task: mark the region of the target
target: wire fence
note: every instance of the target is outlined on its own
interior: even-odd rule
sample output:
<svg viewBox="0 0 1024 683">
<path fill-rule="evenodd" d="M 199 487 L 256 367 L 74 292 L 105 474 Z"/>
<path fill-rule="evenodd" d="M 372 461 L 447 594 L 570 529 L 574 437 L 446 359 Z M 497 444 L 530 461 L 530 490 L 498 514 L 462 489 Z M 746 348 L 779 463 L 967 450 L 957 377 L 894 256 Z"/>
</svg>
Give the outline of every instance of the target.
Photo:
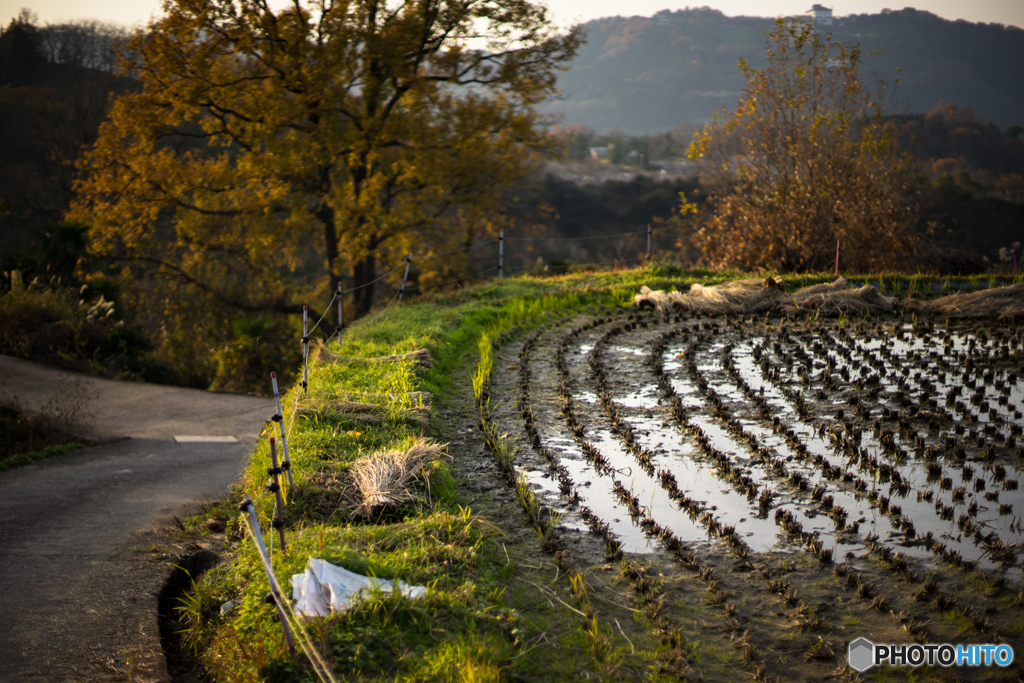
<svg viewBox="0 0 1024 683">
<path fill-rule="evenodd" d="M 380 297 L 376 308 L 360 320 L 374 319 L 402 300 L 403 295 L 456 285 L 464 282 L 527 272 L 556 274 L 602 267 L 632 267 L 650 262 L 653 253 L 664 252 L 665 247 L 679 249 L 679 242 L 688 240 L 686 235 L 668 230 L 666 226 L 653 227 L 649 224 L 645 229 L 620 233 L 566 237 L 526 235 L 506 236 L 502 230 L 499 236 L 450 250 L 418 256 L 409 251 L 396 266 L 387 269 L 371 281 L 348 287 L 340 284 L 317 321 L 303 339 L 307 339 L 322 326 L 336 307 L 336 324 L 326 339 L 330 340 L 342 333 L 344 313 L 342 303 L 347 296 L 384 282 L 404 268 L 405 272 L 400 283 L 392 281 L 387 288 L 396 287 L 395 292 Z M 478 263 L 493 259 L 490 265 L 468 274 L 438 282 L 409 282 L 410 266 L 414 264 L 419 267 L 426 263 L 486 248 L 494 251 L 475 257 Z M 833 270 L 832 253 L 835 261 L 834 269 L 837 274 L 842 271 L 844 261 L 853 258 L 862 259 L 876 257 L 892 258 L 892 251 L 859 246 L 849 246 L 842 243 L 815 251 L 815 259 L 828 254 L 829 270 Z M 605 241 L 603 258 L 591 259 L 556 256 L 554 252 L 562 245 L 575 250 L 572 245 Z M 1016 269 L 1020 250 L 1019 242 L 983 257 L 988 263 Z M 527 245 L 528 252 L 505 253 L 506 244 L 513 245 Z M 589 251 L 575 251 L 577 255 L 603 255 L 591 247 Z M 943 288 L 962 288 L 955 284 L 946 284 Z M 418 272 L 413 272 L 414 280 L 418 280 Z M 530 265 L 529 260 L 535 258 L 536 262 Z"/>
<path fill-rule="evenodd" d="M 328 342 L 343 332 L 344 326 L 343 302 L 345 297 L 361 290 L 378 285 L 404 268 L 406 272 L 395 294 L 383 298 L 388 302 L 362 318 L 363 321 L 375 318 L 386 311 L 406 294 L 445 287 L 483 278 L 536 270 L 538 265 L 519 265 L 505 262 L 505 242 L 557 244 L 615 240 L 647 236 L 647 254 L 642 257 L 626 257 L 597 261 L 564 263 L 560 262 L 553 264 L 553 269 L 544 272 L 564 272 L 569 269 L 581 269 L 615 265 L 635 265 L 645 262 L 650 256 L 652 229 L 649 225 L 646 230 L 621 233 L 572 237 L 524 236 L 505 236 L 503 231 L 496 237 L 454 249 L 417 256 L 412 251 L 397 265 L 388 269 L 371 281 L 347 287 L 340 283 L 318 319 L 304 335 L 304 344 L 322 326 L 336 308 L 335 320 L 341 320 L 341 324 L 335 324 L 327 338 Z M 438 282 L 408 284 L 409 267 L 413 262 L 418 266 L 433 260 L 467 253 L 484 247 L 496 248 L 492 256 L 495 264 L 468 274 Z M 525 255 L 519 253 L 510 255 L 515 259 L 533 258 L 533 254 Z"/>
</svg>

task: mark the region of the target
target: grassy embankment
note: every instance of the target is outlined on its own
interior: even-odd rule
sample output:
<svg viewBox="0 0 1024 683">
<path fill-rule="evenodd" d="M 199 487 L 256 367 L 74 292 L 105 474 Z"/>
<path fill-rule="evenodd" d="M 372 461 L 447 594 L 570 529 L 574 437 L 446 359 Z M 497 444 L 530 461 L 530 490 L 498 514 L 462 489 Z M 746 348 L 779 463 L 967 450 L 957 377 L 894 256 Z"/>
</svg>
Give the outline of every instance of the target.
<svg viewBox="0 0 1024 683">
<path fill-rule="evenodd" d="M 490 372 L 490 342 L 514 328 L 531 328 L 544 312 L 595 304 L 626 304 L 641 283 L 655 288 L 727 281 L 737 274 L 650 269 L 614 273 L 582 274 L 549 279 L 517 278 L 391 308 L 347 329 L 341 344 L 333 343 L 330 350 L 346 358 L 370 358 L 428 348 L 435 362 L 431 369 L 418 371 L 411 363 L 318 362 L 311 366 L 309 398 L 321 401 L 364 393 L 388 409 L 377 424 L 328 413 L 295 417 L 296 407 L 307 403 L 294 385 L 283 398 L 295 483 L 284 514 L 289 553 L 273 552 L 276 578 L 287 591 L 289 576 L 300 573 L 311 555 L 356 571 L 429 587 L 426 598 L 413 600 L 390 594 L 372 595 L 347 612 L 305 624 L 309 640 L 339 677 L 364 680 L 494 680 L 498 679 L 565 680 L 634 676 L 641 670 L 652 671 L 660 645 L 656 642 L 634 642 L 592 613 L 581 576 L 559 571 L 541 549 L 545 523 L 528 491 L 520 491 L 518 519 L 494 517 L 501 511 L 474 509 L 451 461 L 434 462 L 417 485 L 419 500 L 386 511 L 370 523 L 352 515 L 355 502 L 349 477 L 352 464 L 360 457 L 384 448 L 402 448 L 421 435 L 447 441 L 452 435 L 439 412 L 483 396 L 482 417 L 486 417 L 486 381 Z M 264 601 L 268 587 L 253 544 L 247 537 L 236 544 L 231 559 L 205 575 L 184 605 L 189 630 L 185 638 L 199 651 L 206 667 L 222 680 L 297 680 L 314 672 L 289 659 L 273 606 Z M 266 493 L 270 431 L 266 431 L 233 497 L 251 494 L 268 532 L 274 497 Z M 885 275 L 851 280 L 880 280 L 886 293 L 940 290 L 929 277 Z M 420 390 L 434 395 L 434 422 L 428 430 L 408 418 L 409 395 Z M 538 529 L 531 542 L 504 543 L 508 525 Z M 832 280 L 823 275 L 786 278 L 794 287 Z M 511 448 L 499 433 L 488 435 L 493 454 Z M 232 599 L 239 605 L 228 616 L 220 616 L 220 604 Z M 236 537 L 245 536 L 241 519 L 231 521 Z M 465 438 L 484 441 L 478 428 Z M 987 276 L 973 286 L 988 286 Z"/>
</svg>

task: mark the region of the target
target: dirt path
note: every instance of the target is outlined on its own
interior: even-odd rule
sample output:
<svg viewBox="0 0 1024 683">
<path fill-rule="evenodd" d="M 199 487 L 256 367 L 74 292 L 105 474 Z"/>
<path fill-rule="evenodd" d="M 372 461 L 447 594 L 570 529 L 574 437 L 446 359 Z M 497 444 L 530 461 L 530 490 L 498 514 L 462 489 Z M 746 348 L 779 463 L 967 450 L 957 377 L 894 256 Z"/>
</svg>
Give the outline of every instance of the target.
<svg viewBox="0 0 1024 683">
<path fill-rule="evenodd" d="M 177 553 L 196 552 L 169 532 L 174 517 L 183 517 L 205 501 L 221 497 L 240 472 L 242 464 L 265 419 L 273 412 L 273 402 L 260 398 L 95 379 L 0 356 L 0 399 L 31 413 L 43 410 L 57 396 L 56 409 L 73 414 L 90 435 L 110 439 L 107 443 L 0 474 L 0 614 L 0 681 L 169 680 L 158 630 L 157 601 Z M 235 437 L 231 442 L 177 442 L 175 436 Z"/>
</svg>

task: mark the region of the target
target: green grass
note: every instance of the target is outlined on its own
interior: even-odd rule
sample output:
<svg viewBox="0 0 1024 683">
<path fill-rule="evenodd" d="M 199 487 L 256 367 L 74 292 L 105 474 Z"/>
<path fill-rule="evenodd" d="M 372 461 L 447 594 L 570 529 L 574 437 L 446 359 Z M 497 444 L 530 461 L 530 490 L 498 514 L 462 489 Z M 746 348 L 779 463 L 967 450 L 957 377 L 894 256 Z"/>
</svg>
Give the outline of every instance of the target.
<svg viewBox="0 0 1024 683">
<path fill-rule="evenodd" d="M 425 599 L 411 600 L 388 594 L 370 596 L 347 612 L 308 624 L 310 639 L 340 678 L 359 680 L 492 680 L 521 677 L 560 681 L 602 677 L 618 670 L 625 644 L 609 624 L 589 619 L 585 625 L 559 595 L 570 600 L 567 585 L 538 591 L 534 585 L 551 580 L 553 565 L 530 570 L 539 561 L 518 543 L 507 543 L 496 526 L 466 507 L 449 462 L 435 462 L 418 490 L 421 500 L 387 511 L 371 524 L 354 520 L 348 512 L 353 502 L 345 477 L 356 459 L 383 448 L 402 448 L 423 430 L 401 416 L 411 391 L 431 391 L 437 407 L 449 400 L 472 401 L 469 374 L 490 349 L 489 340 L 517 325 L 531 324 L 546 311 L 598 304 L 628 304 L 639 282 L 665 287 L 675 283 L 651 272 L 635 271 L 617 274 L 571 275 L 560 278 L 515 278 L 386 309 L 348 328 L 341 343 L 333 343 L 330 350 L 345 358 L 365 358 L 429 348 L 434 366 L 425 372 L 409 363 L 315 363 L 310 367 L 310 395 L 321 400 L 353 392 L 394 395 L 371 398 L 387 410 L 380 424 L 358 423 L 339 415 L 295 416 L 300 387 L 290 387 L 282 397 L 295 485 L 284 513 L 288 551 L 284 556 L 266 523 L 273 513 L 273 496 L 266 491 L 272 429 L 262 434 L 236 492 L 252 496 L 272 550 L 275 575 L 284 588 L 292 574 L 301 573 L 309 557 L 318 557 L 363 574 L 394 578 L 429 588 Z M 188 629 L 185 638 L 219 680 L 303 680 L 314 673 L 289 659 L 273 606 L 263 600 L 269 587 L 253 544 L 248 537 L 239 544 L 231 560 L 206 573 L 180 607 Z M 239 606 L 223 618 L 219 606 L 231 599 Z M 537 649 L 559 651 L 556 661 Z M 238 514 L 230 523 L 240 531 Z"/>
<path fill-rule="evenodd" d="M 13 468 L 30 464 L 49 457 L 62 455 L 82 449 L 83 445 L 77 442 L 71 442 L 63 444 L 53 445 L 39 451 L 21 454 L 17 454 L 0 461 L 0 472 Z"/>
<path fill-rule="evenodd" d="M 356 421 L 341 414 L 296 415 L 300 386 L 289 387 L 282 398 L 295 486 L 288 494 L 284 517 L 289 552 L 284 556 L 268 526 L 275 498 L 266 491 L 270 461 L 269 436 L 277 436 L 277 425 L 263 434 L 235 491 L 252 497 L 272 549 L 275 577 L 286 591 L 291 574 L 301 573 L 309 557 L 323 558 L 354 571 L 428 587 L 427 597 L 414 601 L 390 594 L 370 595 L 350 611 L 306 623 L 308 639 L 338 676 L 347 680 L 485 681 L 503 679 L 572 680 L 628 677 L 651 660 L 653 648 L 627 641 L 624 632 L 588 613 L 589 598 L 567 578 L 552 579 L 554 568 L 534 536 L 532 546 L 506 538 L 495 524 L 471 510 L 449 461 L 435 462 L 414 489 L 420 499 L 386 511 L 370 523 L 354 519 L 350 511 L 355 502 L 347 476 L 354 461 L 379 449 L 406 447 L 424 429 L 402 416 L 412 391 L 432 392 L 435 410 L 480 398 L 486 411 L 492 340 L 516 327 L 527 328 L 542 320 L 546 312 L 629 304 L 639 286 L 682 290 L 695 283 L 709 285 L 734 279 L 742 274 L 683 271 L 668 265 L 611 273 L 576 273 L 554 278 L 516 277 L 389 307 L 350 326 L 330 350 L 344 358 L 367 358 L 429 348 L 434 364 L 428 371 L 408 363 L 317 362 L 310 367 L 310 396 L 319 400 L 365 391 L 386 410 L 378 424 Z M 289 658 L 274 607 L 265 601 L 269 584 L 247 533 L 229 560 L 207 573 L 180 607 L 188 628 L 185 638 L 218 680 L 315 680 L 313 671 Z M 930 291 L 934 277 L 881 276 L 886 294 L 898 288 Z M 832 281 L 830 273 L 785 278 L 793 287 Z M 532 523 L 519 508 L 500 511 L 523 529 Z M 228 531 L 244 532 L 240 516 L 233 512 Z M 533 506 L 523 486 L 518 501 L 529 511 Z M 230 599 L 238 606 L 223 617 L 219 607 Z M 499 452 L 502 441 L 496 433 L 491 438 Z"/>
</svg>

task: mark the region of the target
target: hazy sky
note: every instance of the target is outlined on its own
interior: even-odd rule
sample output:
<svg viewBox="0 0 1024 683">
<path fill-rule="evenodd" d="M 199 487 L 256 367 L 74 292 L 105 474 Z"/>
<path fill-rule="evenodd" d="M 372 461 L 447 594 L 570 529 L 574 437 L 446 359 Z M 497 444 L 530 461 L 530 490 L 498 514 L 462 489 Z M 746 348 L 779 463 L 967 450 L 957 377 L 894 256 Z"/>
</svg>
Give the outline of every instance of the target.
<svg viewBox="0 0 1024 683">
<path fill-rule="evenodd" d="M 693 0 L 689 3 L 670 0 L 632 0 L 627 3 L 620 0 L 548 0 L 548 4 L 559 23 L 568 23 L 615 15 L 651 15 L 663 9 L 675 10 L 705 5 L 723 11 L 726 15 L 769 16 L 800 14 L 809 9 L 814 0 L 776 0 L 770 3 L 759 0 Z M 41 23 L 51 23 L 66 19 L 91 18 L 131 25 L 145 22 L 161 10 L 163 0 L 6 0 L 0 0 L 0 21 L 5 27 L 22 7 L 27 7 L 37 15 Z M 995 22 L 1024 28 L 1024 0 L 916 0 L 912 6 L 921 10 L 926 10 L 948 19 L 963 19 L 974 22 Z M 826 6 L 831 6 L 836 16 L 878 12 L 885 8 L 901 9 L 906 0 L 820 0 Z M 271 1 L 271 5 L 280 5 L 283 0 Z"/>
</svg>

